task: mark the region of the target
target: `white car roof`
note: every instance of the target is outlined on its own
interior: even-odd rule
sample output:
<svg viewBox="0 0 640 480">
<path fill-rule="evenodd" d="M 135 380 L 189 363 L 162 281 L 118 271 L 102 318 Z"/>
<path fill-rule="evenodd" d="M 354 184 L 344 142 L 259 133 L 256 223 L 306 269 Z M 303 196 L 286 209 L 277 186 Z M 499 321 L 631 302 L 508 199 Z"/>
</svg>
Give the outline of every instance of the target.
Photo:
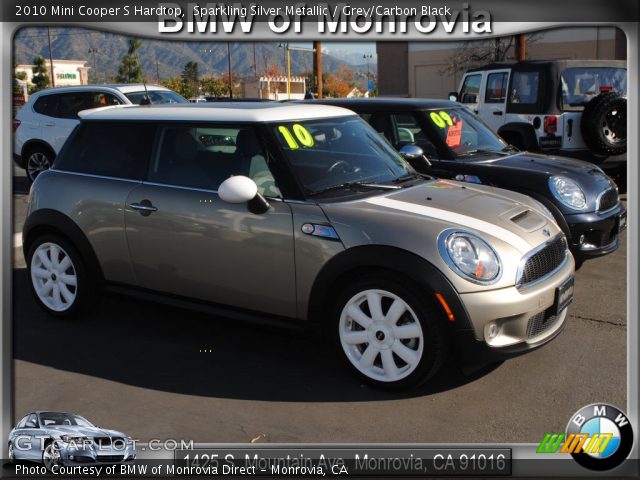
<svg viewBox="0 0 640 480">
<path fill-rule="evenodd" d="M 260 122 L 284 121 L 349 116 L 357 116 L 354 112 L 343 108 L 325 105 L 299 104 L 249 103 L 199 103 L 162 105 L 132 106 L 124 106 L 108 107 L 82 111 L 79 114 L 82 119 L 89 120 L 135 120 L 215 121 Z"/>
<path fill-rule="evenodd" d="M 81 85 L 46 88 L 35 93 L 31 96 L 40 95 L 44 95 L 68 92 L 74 92 L 86 90 L 102 90 L 106 91 L 111 90 L 117 90 L 124 94 L 134 92 L 138 92 L 146 90 L 144 84 L 140 83 L 141 84 L 99 84 Z M 146 87 L 148 91 L 172 91 L 162 86 L 147 84 Z"/>
</svg>

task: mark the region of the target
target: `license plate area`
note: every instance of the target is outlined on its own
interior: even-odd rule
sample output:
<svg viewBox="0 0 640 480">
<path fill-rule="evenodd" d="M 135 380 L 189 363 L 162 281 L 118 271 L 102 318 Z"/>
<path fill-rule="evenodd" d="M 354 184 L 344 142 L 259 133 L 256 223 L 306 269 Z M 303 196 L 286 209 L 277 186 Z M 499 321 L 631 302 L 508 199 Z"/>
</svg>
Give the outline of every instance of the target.
<svg viewBox="0 0 640 480">
<path fill-rule="evenodd" d="M 571 276 L 562 284 L 556 288 L 555 295 L 555 300 L 553 310 L 556 316 L 560 314 L 573 300 L 574 287 L 575 277 Z"/>
<path fill-rule="evenodd" d="M 549 135 L 548 136 L 539 137 L 539 145 L 541 149 L 557 149 L 561 147 L 562 143 L 562 137 Z"/>
</svg>

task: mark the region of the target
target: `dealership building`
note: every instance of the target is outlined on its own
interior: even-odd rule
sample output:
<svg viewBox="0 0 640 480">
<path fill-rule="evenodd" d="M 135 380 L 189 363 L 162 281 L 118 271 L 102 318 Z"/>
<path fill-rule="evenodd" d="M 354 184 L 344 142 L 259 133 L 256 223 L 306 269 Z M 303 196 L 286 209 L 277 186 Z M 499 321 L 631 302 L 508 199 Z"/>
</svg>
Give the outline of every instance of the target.
<svg viewBox="0 0 640 480">
<path fill-rule="evenodd" d="M 440 41 L 396 42 L 377 42 L 378 74 L 379 95 L 406 97 L 431 98 L 448 98 L 448 92 L 457 91 L 464 72 L 451 73 L 450 65 L 452 60 L 460 55 L 461 48 L 465 42 Z M 626 37 L 622 31 L 614 27 L 580 27 L 578 28 L 564 28 L 528 33 L 532 40 L 526 47 L 527 58 L 539 60 L 550 59 L 611 59 L 626 60 Z M 507 60 L 514 58 L 514 50 L 511 46 L 506 55 Z"/>
<path fill-rule="evenodd" d="M 49 77 L 53 79 L 56 86 L 69 86 L 84 85 L 88 84 L 88 71 L 90 67 L 87 66 L 87 61 L 81 60 L 59 60 L 53 59 L 53 76 L 51 70 L 51 63 L 49 59 L 45 59 L 45 66 L 48 71 Z M 26 82 L 32 83 L 33 71 L 34 65 L 21 64 L 15 67 L 15 72 L 26 72 Z"/>
</svg>

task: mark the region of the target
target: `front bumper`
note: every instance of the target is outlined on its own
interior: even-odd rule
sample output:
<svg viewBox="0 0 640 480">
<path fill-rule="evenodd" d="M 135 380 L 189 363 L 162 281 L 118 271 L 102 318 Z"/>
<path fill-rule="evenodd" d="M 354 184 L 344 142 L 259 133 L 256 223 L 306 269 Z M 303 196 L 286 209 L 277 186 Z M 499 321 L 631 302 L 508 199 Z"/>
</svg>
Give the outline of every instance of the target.
<svg viewBox="0 0 640 480">
<path fill-rule="evenodd" d="M 497 290 L 460 294 L 460 299 L 466 311 L 471 328 L 453 330 L 453 342 L 457 359 L 466 364 L 496 361 L 532 351 L 548 343 L 562 331 L 568 317 L 568 305 L 557 312 L 557 292 L 571 284 L 575 267 L 573 257 L 569 255 L 566 261 L 553 275 L 542 282 L 523 289 L 512 287 Z"/>
<path fill-rule="evenodd" d="M 595 212 L 565 215 L 570 232 L 570 248 L 575 257 L 579 260 L 601 256 L 613 252 L 619 247 L 620 235 L 626 228 L 626 208 L 619 202 L 617 206 L 605 213 L 601 214 Z"/>
<path fill-rule="evenodd" d="M 125 448 L 102 448 L 94 447 L 62 448 L 60 451 L 60 463 L 65 466 L 98 464 L 102 465 L 128 463 L 133 462 L 136 456 L 135 448 L 132 445 Z"/>
</svg>

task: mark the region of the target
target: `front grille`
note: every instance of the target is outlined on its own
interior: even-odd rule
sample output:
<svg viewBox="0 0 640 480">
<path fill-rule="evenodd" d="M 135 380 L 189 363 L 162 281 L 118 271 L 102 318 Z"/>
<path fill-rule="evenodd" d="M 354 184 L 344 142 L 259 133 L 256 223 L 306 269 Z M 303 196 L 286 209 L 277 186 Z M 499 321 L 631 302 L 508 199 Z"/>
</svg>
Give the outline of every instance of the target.
<svg viewBox="0 0 640 480">
<path fill-rule="evenodd" d="M 534 338 L 543 333 L 555 324 L 557 319 L 556 315 L 547 314 L 548 310 L 539 313 L 531 317 L 528 321 L 527 326 L 527 330 L 526 335 L 528 339 Z"/>
<path fill-rule="evenodd" d="M 617 190 L 615 188 L 611 188 L 606 191 L 599 197 L 599 201 L 597 209 L 600 212 L 608 210 L 614 207 L 618 204 L 619 199 Z"/>
<path fill-rule="evenodd" d="M 98 455 L 95 459 L 99 462 L 111 463 L 120 462 L 124 459 L 124 455 Z"/>
<path fill-rule="evenodd" d="M 112 442 L 111 438 L 109 437 L 94 437 L 94 442 L 100 447 L 110 447 Z"/>
<path fill-rule="evenodd" d="M 552 272 L 560 266 L 566 258 L 567 252 L 567 244 L 565 236 L 561 235 L 549 242 L 540 250 L 529 256 L 526 260 L 519 276 L 518 285 L 522 286 L 537 280 Z"/>
</svg>

